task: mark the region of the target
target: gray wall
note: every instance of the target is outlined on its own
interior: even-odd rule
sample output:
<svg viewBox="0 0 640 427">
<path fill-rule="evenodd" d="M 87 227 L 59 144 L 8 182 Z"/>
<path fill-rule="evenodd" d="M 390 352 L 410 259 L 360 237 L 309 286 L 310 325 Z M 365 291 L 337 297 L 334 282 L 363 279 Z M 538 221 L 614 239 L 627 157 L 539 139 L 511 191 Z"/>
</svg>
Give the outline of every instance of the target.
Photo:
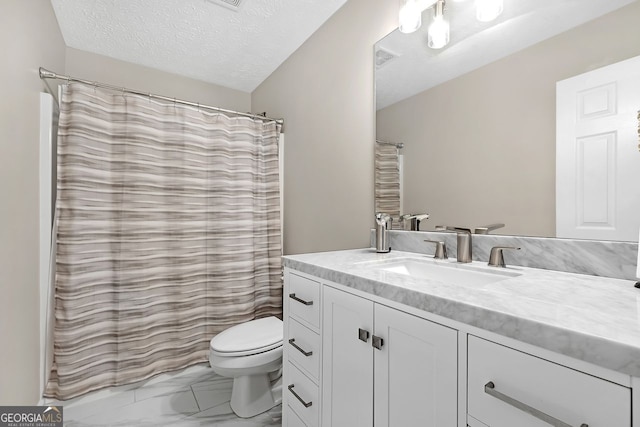
<svg viewBox="0 0 640 427">
<path fill-rule="evenodd" d="M 396 27 L 398 2 L 394 0 L 350 0 L 336 13 L 252 93 L 252 107 L 258 111 L 267 111 L 271 117 L 285 117 L 284 226 L 284 252 L 288 254 L 369 246 L 369 230 L 373 224 L 373 145 L 375 130 L 375 116 L 373 96 L 373 44 Z"/>
<path fill-rule="evenodd" d="M 243 112 L 251 111 L 251 95 L 248 93 L 165 72 L 72 48 L 66 48 L 66 58 L 65 73 L 78 78 L 101 82 L 165 96 L 172 97 Z"/>
<path fill-rule="evenodd" d="M 508 226 L 495 233 L 537 236 L 555 236 L 555 82 L 640 54 L 640 1 L 560 35 L 381 110 L 377 113 L 377 137 L 405 143 L 404 205 L 406 212 L 427 212 L 431 214 L 427 230 L 439 224 L 467 226 L 504 222 Z"/>
<path fill-rule="evenodd" d="M 2 94 L 0 118 L 0 241 L 0 404 L 36 404 L 39 399 L 39 287 L 38 283 L 39 207 L 39 93 L 45 88 L 38 76 L 38 67 L 43 66 L 56 70 L 64 69 L 65 47 L 50 2 L 46 0 L 1 0 L 0 5 L 0 51 L 5 56 L 0 71 L 0 81 L 4 82 Z"/>
</svg>

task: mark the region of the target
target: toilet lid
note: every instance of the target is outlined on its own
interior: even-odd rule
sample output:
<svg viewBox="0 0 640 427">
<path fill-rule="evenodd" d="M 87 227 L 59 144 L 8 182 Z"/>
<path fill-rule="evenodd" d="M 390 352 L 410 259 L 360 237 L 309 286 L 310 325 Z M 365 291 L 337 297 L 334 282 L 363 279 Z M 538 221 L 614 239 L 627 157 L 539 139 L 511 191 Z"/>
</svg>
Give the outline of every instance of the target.
<svg viewBox="0 0 640 427">
<path fill-rule="evenodd" d="M 283 335 L 283 325 L 281 320 L 273 316 L 254 320 L 237 325 L 227 329 L 215 336 L 211 341 L 211 349 L 218 353 L 222 353 L 230 356 L 235 355 L 244 355 L 257 353 L 270 350 L 282 345 Z"/>
</svg>

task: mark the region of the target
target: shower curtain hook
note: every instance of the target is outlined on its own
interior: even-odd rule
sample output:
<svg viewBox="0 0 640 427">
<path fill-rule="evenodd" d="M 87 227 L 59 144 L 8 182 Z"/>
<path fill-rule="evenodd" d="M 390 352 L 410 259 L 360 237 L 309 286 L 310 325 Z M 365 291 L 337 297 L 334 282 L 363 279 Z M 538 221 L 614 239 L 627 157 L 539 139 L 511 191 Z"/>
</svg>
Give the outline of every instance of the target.
<svg viewBox="0 0 640 427">
<path fill-rule="evenodd" d="M 69 86 L 70 82 L 70 76 L 67 76 L 66 83 L 67 86 Z"/>
<path fill-rule="evenodd" d="M 200 104 L 198 101 L 197 106 L 197 111 L 200 112 L 201 112 L 200 109 Z"/>
<path fill-rule="evenodd" d="M 150 91 L 148 94 L 148 101 L 150 105 L 151 102 L 151 95 L 152 95 Z"/>
</svg>

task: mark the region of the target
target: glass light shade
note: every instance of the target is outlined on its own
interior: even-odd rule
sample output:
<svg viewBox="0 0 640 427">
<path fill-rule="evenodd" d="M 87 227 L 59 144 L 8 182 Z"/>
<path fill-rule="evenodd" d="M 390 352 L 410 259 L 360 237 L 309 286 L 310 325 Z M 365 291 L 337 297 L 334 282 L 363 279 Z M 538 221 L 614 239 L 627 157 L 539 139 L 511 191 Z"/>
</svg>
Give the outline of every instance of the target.
<svg viewBox="0 0 640 427">
<path fill-rule="evenodd" d="M 476 16 L 478 21 L 485 22 L 493 21 L 495 19 L 502 13 L 503 9 L 503 0 L 475 0 L 476 8 Z"/>
<path fill-rule="evenodd" d="M 422 10 L 419 5 L 417 0 L 400 0 L 399 21 L 399 30 L 403 33 L 411 33 L 416 31 L 421 25 L 421 18 Z"/>
<path fill-rule="evenodd" d="M 429 27 L 428 32 L 428 46 L 433 49 L 439 49 L 445 47 L 449 42 L 450 35 L 450 31 L 449 23 L 445 20 L 443 16 L 436 16 Z"/>
</svg>

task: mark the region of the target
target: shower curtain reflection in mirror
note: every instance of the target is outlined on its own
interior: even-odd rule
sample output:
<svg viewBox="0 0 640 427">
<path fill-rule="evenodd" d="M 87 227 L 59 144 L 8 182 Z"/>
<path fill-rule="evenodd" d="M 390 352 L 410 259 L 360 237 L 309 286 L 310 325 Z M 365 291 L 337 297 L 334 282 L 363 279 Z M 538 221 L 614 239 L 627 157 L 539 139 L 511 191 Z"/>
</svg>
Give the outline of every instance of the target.
<svg viewBox="0 0 640 427">
<path fill-rule="evenodd" d="M 393 218 L 392 225 L 392 229 L 402 229 L 403 223 L 400 219 L 400 215 L 402 211 L 402 163 L 403 157 L 400 153 L 400 145 L 393 143 L 382 141 L 376 141 L 375 148 L 375 213 L 381 212 L 389 214 Z"/>
</svg>

